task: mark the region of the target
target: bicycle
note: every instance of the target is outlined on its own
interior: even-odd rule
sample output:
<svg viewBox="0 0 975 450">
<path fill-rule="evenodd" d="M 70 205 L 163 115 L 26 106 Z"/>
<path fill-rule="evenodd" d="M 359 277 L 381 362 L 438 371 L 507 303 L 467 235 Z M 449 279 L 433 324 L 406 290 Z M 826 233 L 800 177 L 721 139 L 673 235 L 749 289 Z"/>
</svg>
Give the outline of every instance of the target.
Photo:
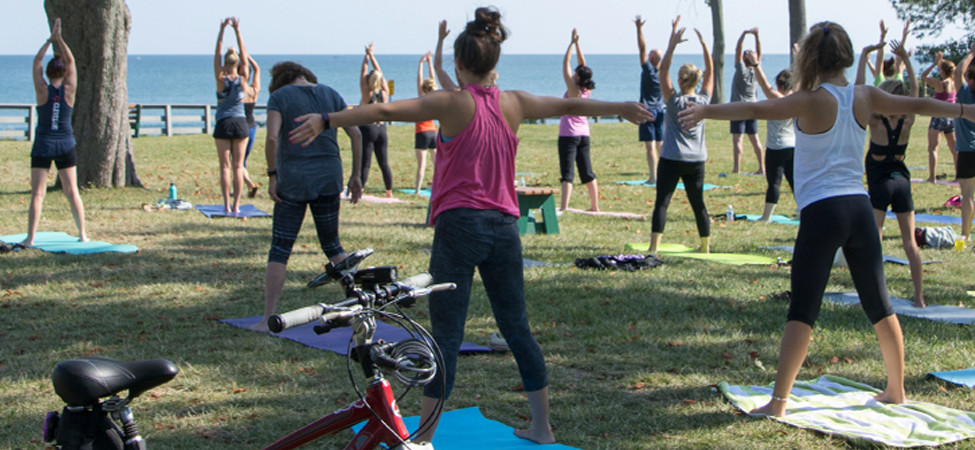
<svg viewBox="0 0 975 450">
<path fill-rule="evenodd" d="M 43 442 L 56 442 L 57 449 L 125 450 L 145 450 L 146 446 L 128 404 L 138 396 L 153 388 L 172 380 L 178 373 L 178 367 L 168 360 L 160 359 L 128 362 L 99 357 L 90 357 L 63 361 L 56 365 L 52 375 L 55 392 L 67 404 L 60 413 L 56 411 L 48 412 L 43 425 Z M 119 397 L 119 393 L 128 390 L 128 397 Z"/>
<path fill-rule="evenodd" d="M 455 289 L 454 283 L 431 285 L 432 277 L 425 273 L 398 282 L 396 266 L 370 267 L 359 271 L 358 264 L 373 252 L 371 248 L 351 254 L 337 265 L 327 264 L 325 272 L 308 283 L 308 287 L 317 287 L 338 280 L 345 289 L 346 299 L 334 304 L 319 304 L 272 316 L 268 320 L 268 328 L 275 334 L 286 329 L 319 321 L 313 330 L 320 335 L 338 327 L 354 327 L 346 359 L 349 378 L 359 399 L 268 445 L 265 450 L 293 449 L 326 435 L 334 434 L 362 422 L 367 422 L 349 441 L 345 449 L 372 449 L 382 444 L 395 449 L 432 449 L 432 445 L 411 443 L 412 438 L 436 422 L 443 408 L 443 399 L 439 402 L 431 419 L 421 424 L 413 434 L 409 433 L 399 412 L 398 403 L 412 388 L 430 384 L 443 361 L 439 348 L 426 330 L 403 312 L 402 308 L 413 306 L 418 298 L 440 290 Z M 396 342 L 374 340 L 377 316 L 389 320 L 410 333 L 410 338 Z M 353 377 L 353 361 L 358 363 L 369 382 L 364 395 Z M 408 389 L 398 398 L 394 396 L 391 385 L 384 375 L 384 369 Z"/>
</svg>

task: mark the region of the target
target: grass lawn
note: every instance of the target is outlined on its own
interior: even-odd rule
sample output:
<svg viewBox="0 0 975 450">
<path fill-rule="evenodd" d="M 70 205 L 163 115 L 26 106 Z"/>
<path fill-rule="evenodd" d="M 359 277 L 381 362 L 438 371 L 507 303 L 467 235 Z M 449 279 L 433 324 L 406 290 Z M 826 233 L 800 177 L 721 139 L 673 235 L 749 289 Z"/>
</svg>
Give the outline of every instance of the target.
<svg viewBox="0 0 975 450">
<path fill-rule="evenodd" d="M 263 277 L 270 237 L 271 219 L 207 219 L 197 211 L 144 212 L 141 205 L 165 197 L 170 180 L 176 182 L 181 197 L 195 204 L 221 204 L 213 138 L 198 135 L 134 139 L 139 175 L 149 189 L 87 189 L 83 193 L 91 239 L 139 246 L 137 254 L 58 255 L 29 250 L 0 257 L 0 448 L 39 448 L 43 415 L 62 406 L 49 381 L 52 368 L 60 360 L 89 355 L 126 359 L 168 358 L 179 365 L 179 377 L 134 401 L 134 411 L 151 448 L 258 448 L 353 399 L 343 357 L 217 323 L 219 319 L 261 314 L 263 306 Z M 788 303 L 769 297 L 790 288 L 788 266 L 731 266 L 671 257 L 660 268 L 636 273 L 583 271 L 570 264 L 525 269 L 529 318 L 548 361 L 552 417 L 559 442 L 586 449 L 697 448 L 846 448 L 856 443 L 742 415 L 714 389 L 718 383 L 771 384 Z M 397 192 L 407 203 L 342 205 L 340 234 L 346 249 L 375 248 L 366 265 L 397 265 L 405 276 L 426 270 L 434 229 L 424 226 L 428 200 Z M 975 402 L 975 392 L 926 379 L 926 372 L 975 367 L 972 328 L 904 317 L 907 392 L 911 398 L 969 410 Z M 824 304 L 800 379 L 832 373 L 881 388 L 886 380 L 873 328 L 860 309 Z M 656 194 L 651 187 L 615 185 L 614 181 L 647 178 L 645 155 L 633 125 L 602 122 L 592 127 L 593 158 L 603 210 L 650 214 Z M 580 257 L 624 253 L 624 243 L 649 241 L 650 220 L 626 220 L 567 213 L 559 217 L 560 234 L 523 237 L 525 258 L 567 264 Z M 478 406 L 488 418 L 516 427 L 526 426 L 529 411 L 511 355 L 462 356 L 450 409 Z M 707 183 L 729 187 L 704 193 L 712 215 L 732 205 L 737 213 L 761 214 L 766 183 L 763 176 L 731 175 L 731 142 L 724 121 L 707 124 L 709 155 Z M 972 252 L 923 249 L 922 258 L 944 263 L 924 266 L 927 303 L 975 307 Z M 0 234 L 25 233 L 29 198 L 28 142 L 0 141 Z M 319 273 L 324 261 L 309 217 L 293 254 L 279 311 L 342 298 L 336 285 L 308 291 L 303 283 Z M 788 256 L 759 247 L 792 244 L 797 227 L 717 220 L 712 225 L 712 251 Z M 517 168 L 530 186 L 558 187 L 557 125 L 523 125 Z M 390 126 L 390 157 L 396 188 L 412 188 L 416 164 L 411 126 Z M 697 227 L 681 190 L 672 200 L 664 242 L 698 246 Z M 495 327 L 482 285 L 474 283 L 466 340 L 484 345 Z M 63 194 L 52 190 L 45 201 L 41 230 L 77 233 Z M 958 188 L 932 184 L 913 184 L 918 213 L 959 214 L 941 206 Z M 907 266 L 885 265 L 891 295 L 909 299 L 913 292 Z M 927 166 L 924 119 L 919 119 L 908 155 L 908 166 Z M 883 242 L 885 254 L 904 257 L 896 225 L 888 220 Z M 253 178 L 265 183 L 262 129 L 249 165 Z M 854 290 L 847 269 L 832 271 L 828 291 Z M 413 391 L 400 405 L 405 416 L 419 413 L 419 394 Z M 382 196 L 381 176 L 375 164 L 365 191 Z M 776 212 L 792 216 L 796 206 L 786 188 Z M 586 189 L 577 185 L 570 206 L 588 208 Z M 323 439 L 319 448 L 339 448 L 350 435 Z M 252 203 L 269 213 L 273 207 L 264 189 Z M 947 150 L 942 146 L 940 171 L 954 175 Z M 743 169 L 757 170 L 755 156 L 747 148 Z M 426 323 L 426 305 L 422 300 L 414 316 Z M 952 447 L 974 448 L 973 440 Z"/>
</svg>

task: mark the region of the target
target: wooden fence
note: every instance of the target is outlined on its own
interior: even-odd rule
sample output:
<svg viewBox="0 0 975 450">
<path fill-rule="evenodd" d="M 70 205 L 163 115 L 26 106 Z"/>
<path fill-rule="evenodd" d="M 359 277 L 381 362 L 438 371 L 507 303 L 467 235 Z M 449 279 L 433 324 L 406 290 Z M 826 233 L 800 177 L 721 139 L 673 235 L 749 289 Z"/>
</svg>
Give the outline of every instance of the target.
<svg viewBox="0 0 975 450">
<path fill-rule="evenodd" d="M 213 129 L 215 109 L 212 105 L 188 104 L 130 104 L 128 117 L 133 137 L 148 136 L 170 136 L 184 134 L 211 134 Z M 35 106 L 28 104 L 0 104 L 0 139 L 25 139 L 33 142 L 37 119 Z M 258 104 L 255 108 L 255 119 L 260 125 L 266 121 L 266 106 Z"/>
</svg>

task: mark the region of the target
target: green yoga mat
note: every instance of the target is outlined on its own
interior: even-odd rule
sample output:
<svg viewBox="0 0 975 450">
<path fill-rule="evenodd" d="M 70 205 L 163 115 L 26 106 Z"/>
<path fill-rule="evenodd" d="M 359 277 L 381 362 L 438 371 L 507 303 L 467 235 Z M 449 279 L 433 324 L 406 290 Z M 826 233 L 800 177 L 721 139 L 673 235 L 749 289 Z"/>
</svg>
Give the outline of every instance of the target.
<svg viewBox="0 0 975 450">
<path fill-rule="evenodd" d="M 826 375 L 814 380 L 796 381 L 790 394 L 785 416 L 773 419 L 793 426 L 856 440 L 866 440 L 899 447 L 936 446 L 975 437 L 975 413 L 950 408 L 930 403 L 910 401 L 901 405 L 887 404 L 876 401 L 872 398 L 881 392 L 873 387 L 837 376 Z M 722 382 L 718 388 L 733 404 L 746 413 L 767 403 L 772 395 L 772 385 L 760 386 L 737 386 Z"/>
<path fill-rule="evenodd" d="M 681 244 L 674 244 L 662 243 L 658 248 L 659 255 L 696 259 L 731 265 L 768 265 L 777 263 L 777 259 L 765 256 L 758 255 L 727 253 L 695 253 L 694 249 Z M 649 243 L 630 243 L 625 245 L 625 250 L 639 252 L 647 252 L 649 249 Z"/>
</svg>

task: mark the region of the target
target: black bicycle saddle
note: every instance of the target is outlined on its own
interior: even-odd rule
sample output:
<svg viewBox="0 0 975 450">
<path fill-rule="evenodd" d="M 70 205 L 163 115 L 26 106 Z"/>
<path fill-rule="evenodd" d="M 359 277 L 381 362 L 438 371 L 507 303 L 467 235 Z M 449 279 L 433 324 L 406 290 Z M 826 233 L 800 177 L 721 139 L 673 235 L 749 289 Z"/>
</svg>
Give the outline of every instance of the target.
<svg viewBox="0 0 975 450">
<path fill-rule="evenodd" d="M 98 399 L 116 394 L 125 390 L 129 390 L 129 399 L 133 399 L 146 391 L 169 381 L 177 375 L 178 369 L 171 361 L 160 359 L 128 362 L 99 357 L 89 357 L 59 362 L 55 367 L 52 376 L 55 392 L 70 406 L 87 406 L 95 403 Z"/>
</svg>

